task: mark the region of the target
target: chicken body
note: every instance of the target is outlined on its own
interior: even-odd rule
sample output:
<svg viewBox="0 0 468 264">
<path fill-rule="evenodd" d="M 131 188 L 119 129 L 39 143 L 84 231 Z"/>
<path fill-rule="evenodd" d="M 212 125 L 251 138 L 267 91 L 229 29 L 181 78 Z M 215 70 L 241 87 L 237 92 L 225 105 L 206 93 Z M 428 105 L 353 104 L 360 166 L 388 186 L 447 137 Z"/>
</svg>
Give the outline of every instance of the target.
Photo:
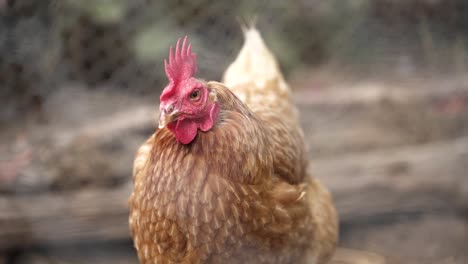
<svg viewBox="0 0 468 264">
<path fill-rule="evenodd" d="M 290 91 L 279 70 L 276 61 L 255 29 L 245 31 L 246 41 L 238 57 L 225 73 L 224 83 L 206 82 L 210 90 L 210 98 L 220 104 L 220 113 L 213 128 L 205 132 L 199 131 L 194 141 L 186 145 L 179 143 L 167 128 L 158 129 L 138 151 L 134 165 L 134 189 L 130 199 L 130 227 L 141 263 L 325 263 L 333 253 L 337 239 L 337 217 L 330 195 L 318 182 L 307 175 L 307 160 L 302 131 L 299 126 L 297 111 L 291 101 Z"/>
</svg>

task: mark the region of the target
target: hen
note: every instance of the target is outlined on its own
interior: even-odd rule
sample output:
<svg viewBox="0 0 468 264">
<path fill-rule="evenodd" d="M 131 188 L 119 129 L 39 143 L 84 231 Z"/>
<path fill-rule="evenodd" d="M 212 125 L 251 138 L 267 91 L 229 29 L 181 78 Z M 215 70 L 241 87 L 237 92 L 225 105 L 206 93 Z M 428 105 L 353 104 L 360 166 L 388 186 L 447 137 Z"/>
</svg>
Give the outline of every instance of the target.
<svg viewBox="0 0 468 264">
<path fill-rule="evenodd" d="M 138 150 L 133 169 L 134 189 L 129 201 L 130 209 L 129 223 L 140 263 L 326 263 L 333 253 L 337 242 L 337 218 L 334 206 L 328 191 L 307 174 L 307 160 L 303 133 L 299 125 L 297 111 L 292 102 L 288 86 L 284 80 L 275 60 L 256 29 L 244 29 L 246 40 L 237 58 L 229 67 L 224 76 L 224 84 L 212 81 L 207 82 L 194 77 L 197 70 L 196 56 L 185 38 L 182 44 L 178 41 L 175 51 L 171 48 L 169 58 L 165 63 L 165 69 L 169 82 L 161 94 L 159 128 Z"/>
</svg>

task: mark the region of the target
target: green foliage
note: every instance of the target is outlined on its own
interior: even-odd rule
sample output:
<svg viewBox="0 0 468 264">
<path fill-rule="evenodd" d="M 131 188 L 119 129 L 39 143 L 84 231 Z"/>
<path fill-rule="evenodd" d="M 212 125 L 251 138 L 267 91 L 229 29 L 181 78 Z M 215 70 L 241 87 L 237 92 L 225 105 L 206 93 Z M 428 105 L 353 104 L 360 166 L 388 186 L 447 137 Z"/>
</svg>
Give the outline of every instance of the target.
<svg viewBox="0 0 468 264">
<path fill-rule="evenodd" d="M 120 21 L 123 17 L 125 12 L 126 4 L 129 1 L 123 0 L 67 0 L 69 5 L 76 8 L 78 12 L 83 12 L 88 15 L 92 17 L 97 21 L 102 22 L 113 22 Z"/>
</svg>

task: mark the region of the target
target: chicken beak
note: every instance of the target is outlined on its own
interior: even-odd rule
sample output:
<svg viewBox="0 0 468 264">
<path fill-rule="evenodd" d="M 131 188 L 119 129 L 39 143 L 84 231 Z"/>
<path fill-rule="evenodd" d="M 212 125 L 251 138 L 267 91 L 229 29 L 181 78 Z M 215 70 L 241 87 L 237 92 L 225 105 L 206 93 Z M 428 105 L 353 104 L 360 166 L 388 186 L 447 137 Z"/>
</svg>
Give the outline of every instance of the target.
<svg viewBox="0 0 468 264">
<path fill-rule="evenodd" d="M 168 124 L 174 121 L 179 117 L 180 113 L 179 111 L 175 110 L 169 113 L 164 109 L 162 110 L 161 110 L 159 118 L 159 129 L 163 128 Z"/>
</svg>

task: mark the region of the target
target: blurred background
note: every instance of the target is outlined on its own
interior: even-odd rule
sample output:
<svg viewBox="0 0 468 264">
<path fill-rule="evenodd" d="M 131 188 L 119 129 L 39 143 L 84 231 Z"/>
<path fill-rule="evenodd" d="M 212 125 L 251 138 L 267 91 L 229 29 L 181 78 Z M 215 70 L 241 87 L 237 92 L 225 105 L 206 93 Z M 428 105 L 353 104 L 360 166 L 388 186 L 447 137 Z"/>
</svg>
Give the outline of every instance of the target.
<svg viewBox="0 0 468 264">
<path fill-rule="evenodd" d="M 219 80 L 224 70 L 236 55 L 242 44 L 239 19 L 256 17 L 257 26 L 278 59 L 287 79 L 292 86 L 309 146 L 312 172 L 332 190 L 341 218 L 340 246 L 371 251 L 387 257 L 389 263 L 468 263 L 468 62 L 468 0 L 297 0 L 291 1 L 131 0 L 0 0 L 0 263 L 138 263 L 128 231 L 127 200 L 131 190 L 131 169 L 135 150 L 155 129 L 159 94 L 166 83 L 162 61 L 178 37 L 189 35 L 199 59 L 199 76 L 205 79 Z"/>
</svg>

